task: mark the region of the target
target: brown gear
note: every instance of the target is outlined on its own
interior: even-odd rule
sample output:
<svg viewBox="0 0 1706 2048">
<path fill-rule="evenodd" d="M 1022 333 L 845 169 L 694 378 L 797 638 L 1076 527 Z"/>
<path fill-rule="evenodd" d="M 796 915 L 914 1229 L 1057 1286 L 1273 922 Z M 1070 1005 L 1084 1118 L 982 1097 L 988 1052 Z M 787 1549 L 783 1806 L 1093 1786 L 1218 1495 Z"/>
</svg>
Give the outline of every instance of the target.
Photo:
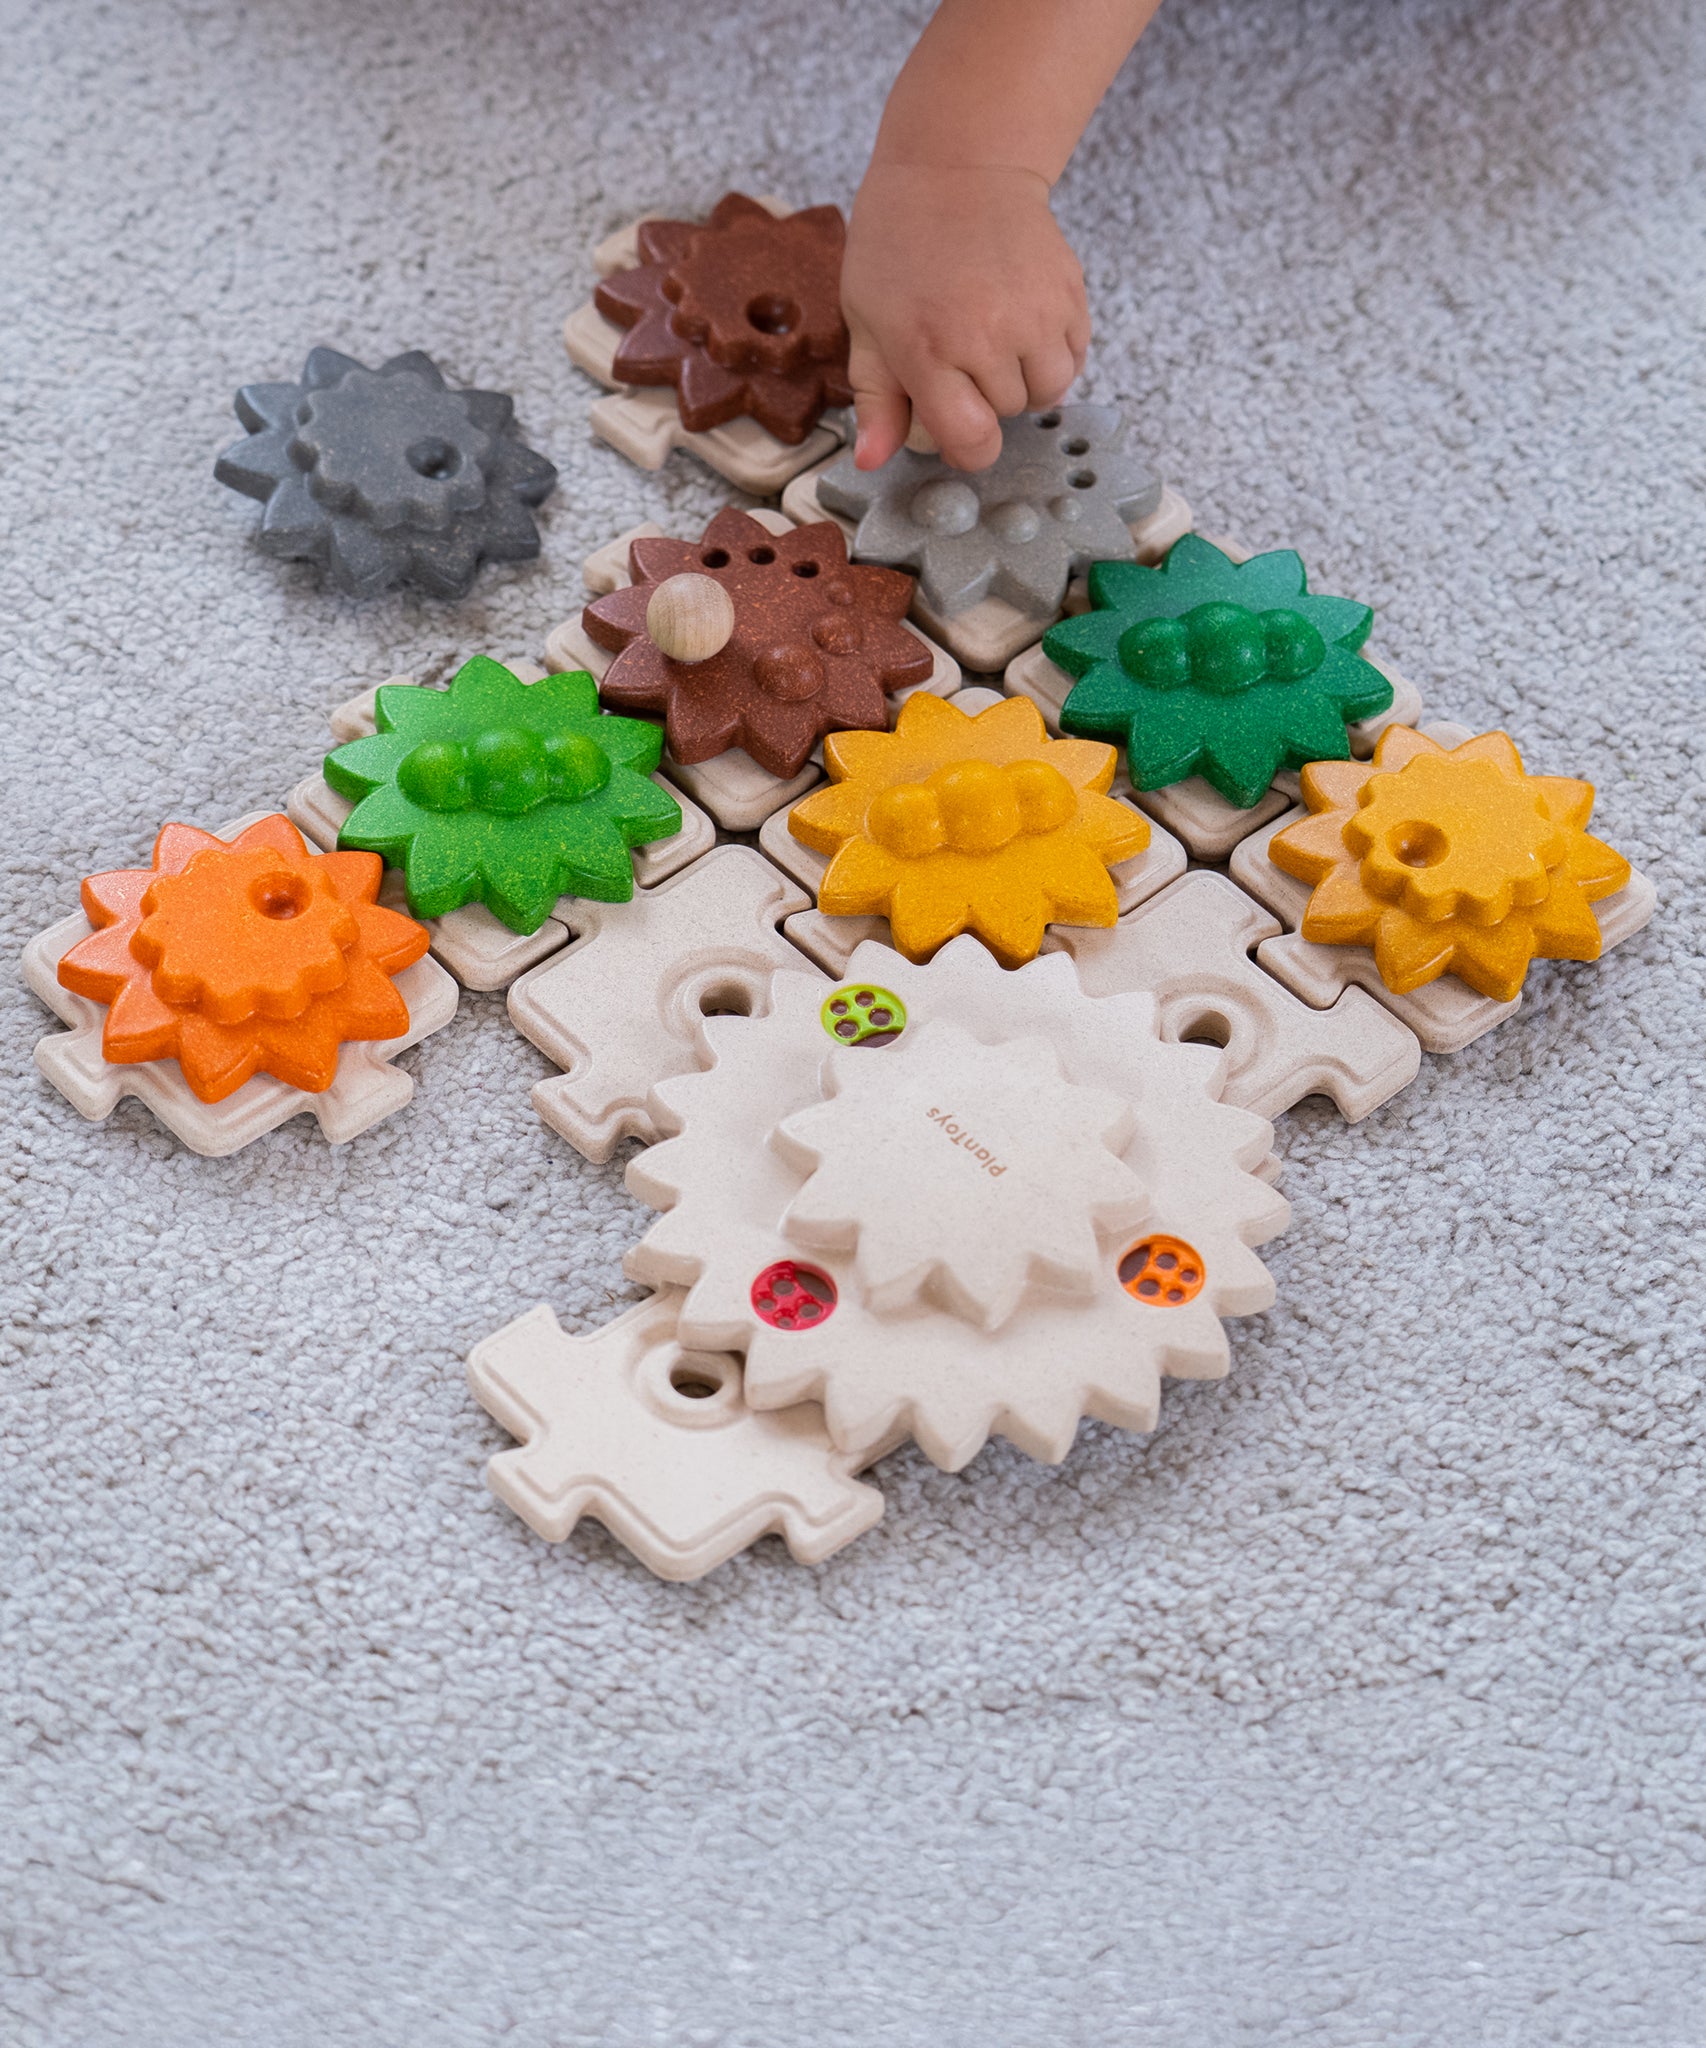
<svg viewBox="0 0 1706 2048">
<path fill-rule="evenodd" d="M 804 441 L 826 408 L 853 402 L 847 371 L 848 335 L 839 309 L 839 269 L 844 230 L 838 209 L 822 206 L 778 219 L 744 195 L 730 194 L 717 203 L 708 222 L 649 221 L 638 230 L 640 265 L 601 281 L 594 300 L 604 316 L 629 330 L 617 350 L 612 371 L 623 384 L 676 386 L 683 423 L 698 433 L 747 414 L 786 444 Z"/>
<path fill-rule="evenodd" d="M 668 268 L 665 292 L 675 304 L 675 331 L 702 344 L 715 361 L 725 367 L 789 374 L 811 363 L 846 363 L 849 341 L 841 310 L 839 283 L 846 231 L 838 208 L 815 207 L 779 219 L 741 195 L 731 194 L 717 204 L 705 228 L 694 233 Z"/>
<path fill-rule="evenodd" d="M 903 625 L 914 583 L 904 572 L 848 563 L 844 535 L 831 521 L 798 527 L 777 535 L 732 507 L 715 515 L 699 544 L 663 538 L 636 539 L 630 548 L 631 586 L 593 601 L 581 615 L 589 638 L 618 655 L 601 681 L 601 697 L 609 707 L 665 717 L 668 748 L 677 761 L 690 766 L 739 745 L 765 770 L 785 780 L 800 772 L 818 739 L 842 729 L 884 730 L 888 721 L 887 693 L 926 681 L 934 668 L 931 650 Z M 646 613 L 657 584 L 683 572 L 711 576 L 727 591 L 736 613 L 734 631 L 721 650 L 702 662 L 684 663 L 666 657 L 646 633 Z"/>
</svg>

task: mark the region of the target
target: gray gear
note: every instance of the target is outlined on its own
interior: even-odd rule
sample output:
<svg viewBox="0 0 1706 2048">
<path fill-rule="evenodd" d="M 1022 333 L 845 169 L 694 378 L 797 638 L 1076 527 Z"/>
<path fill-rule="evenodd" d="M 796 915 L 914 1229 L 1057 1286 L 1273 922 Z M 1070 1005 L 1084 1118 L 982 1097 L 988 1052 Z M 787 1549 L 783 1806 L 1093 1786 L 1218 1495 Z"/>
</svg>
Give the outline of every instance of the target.
<svg viewBox="0 0 1706 2048">
<path fill-rule="evenodd" d="M 903 450 L 876 471 L 858 471 L 849 452 L 818 478 L 817 491 L 823 507 L 858 520 L 854 557 L 916 572 L 926 606 L 943 617 L 953 617 L 993 594 L 1032 618 L 1053 620 L 1060 612 L 1070 576 L 1097 560 L 1133 560 L 1135 550 L 1127 522 L 1150 516 L 1161 504 L 1163 485 L 1157 473 L 1122 448 L 1120 418 L 1116 408 L 1076 403 L 1004 421 L 1002 453 L 990 467 L 974 474 L 951 469 L 939 458 Z"/>
<path fill-rule="evenodd" d="M 515 434 L 512 399 L 498 392 L 450 388 L 431 358 L 419 350 L 400 354 L 373 371 L 333 349 L 312 350 L 299 383 L 248 384 L 238 392 L 234 408 L 249 434 L 225 450 L 214 467 L 217 480 L 266 504 L 256 542 L 267 555 L 316 562 L 337 590 L 368 597 L 405 581 L 447 598 L 466 595 L 482 560 L 526 560 L 538 556 L 541 542 L 531 511 L 556 486 L 557 469 Z"/>
</svg>

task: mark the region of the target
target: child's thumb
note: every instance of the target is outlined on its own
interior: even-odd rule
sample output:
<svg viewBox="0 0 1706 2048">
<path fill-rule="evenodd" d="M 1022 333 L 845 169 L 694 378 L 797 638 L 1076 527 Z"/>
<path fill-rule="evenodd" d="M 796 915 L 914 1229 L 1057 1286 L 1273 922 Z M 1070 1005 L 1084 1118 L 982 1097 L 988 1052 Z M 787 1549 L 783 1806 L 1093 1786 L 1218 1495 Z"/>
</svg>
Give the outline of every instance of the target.
<svg viewBox="0 0 1706 2048">
<path fill-rule="evenodd" d="M 877 350 L 855 343 L 850 352 L 849 377 L 854 393 L 857 427 L 854 457 L 858 469 L 875 469 L 889 460 L 904 444 L 911 420 L 911 406 L 906 392 Z"/>
</svg>

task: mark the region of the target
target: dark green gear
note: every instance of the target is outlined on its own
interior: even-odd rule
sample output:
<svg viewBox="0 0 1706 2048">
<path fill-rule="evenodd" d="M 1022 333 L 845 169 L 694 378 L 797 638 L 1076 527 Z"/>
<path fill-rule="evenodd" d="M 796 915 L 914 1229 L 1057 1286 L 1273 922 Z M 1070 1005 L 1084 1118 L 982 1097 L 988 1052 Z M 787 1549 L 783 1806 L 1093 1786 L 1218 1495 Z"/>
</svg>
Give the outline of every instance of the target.
<svg viewBox="0 0 1706 2048">
<path fill-rule="evenodd" d="M 596 682 L 585 672 L 549 676 L 529 686 L 491 659 L 476 657 L 459 670 L 447 691 L 404 684 L 384 685 L 376 695 L 377 733 L 340 747 L 325 759 L 325 777 L 332 788 L 356 803 L 337 840 L 340 848 L 371 851 L 404 871 L 411 910 L 432 919 L 477 900 L 518 933 L 535 932 L 562 894 L 622 902 L 634 893 L 630 848 L 678 833 L 683 818 L 677 801 L 650 779 L 661 757 L 662 729 L 651 722 L 600 713 Z"/>
<path fill-rule="evenodd" d="M 1372 609 L 1352 600 L 1309 593 L 1303 560 L 1291 550 L 1261 554 L 1240 565 L 1197 535 L 1186 535 L 1157 569 L 1119 562 L 1094 563 L 1088 576 L 1093 610 L 1052 627 L 1042 642 L 1047 657 L 1078 680 L 1061 712 L 1062 731 L 1124 744 L 1133 788 L 1151 791 L 1199 774 L 1240 809 L 1256 805 L 1279 772 L 1316 760 L 1350 758 L 1347 726 L 1391 707 L 1392 685 L 1358 653 L 1372 625 Z"/>
</svg>

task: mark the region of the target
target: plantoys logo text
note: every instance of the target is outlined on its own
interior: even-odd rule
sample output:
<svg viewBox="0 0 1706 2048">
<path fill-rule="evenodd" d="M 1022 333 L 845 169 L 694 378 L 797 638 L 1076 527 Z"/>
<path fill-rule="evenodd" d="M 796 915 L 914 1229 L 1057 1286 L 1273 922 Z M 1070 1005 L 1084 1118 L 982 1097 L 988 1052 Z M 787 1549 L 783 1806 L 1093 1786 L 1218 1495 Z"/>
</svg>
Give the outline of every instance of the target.
<svg viewBox="0 0 1706 2048">
<path fill-rule="evenodd" d="M 926 1111 L 929 1119 L 950 1138 L 951 1142 L 965 1150 L 984 1167 L 991 1177 L 1000 1177 L 1007 1169 L 1005 1165 L 997 1162 L 991 1152 L 976 1141 L 952 1116 L 952 1112 L 931 1108 Z"/>
</svg>

